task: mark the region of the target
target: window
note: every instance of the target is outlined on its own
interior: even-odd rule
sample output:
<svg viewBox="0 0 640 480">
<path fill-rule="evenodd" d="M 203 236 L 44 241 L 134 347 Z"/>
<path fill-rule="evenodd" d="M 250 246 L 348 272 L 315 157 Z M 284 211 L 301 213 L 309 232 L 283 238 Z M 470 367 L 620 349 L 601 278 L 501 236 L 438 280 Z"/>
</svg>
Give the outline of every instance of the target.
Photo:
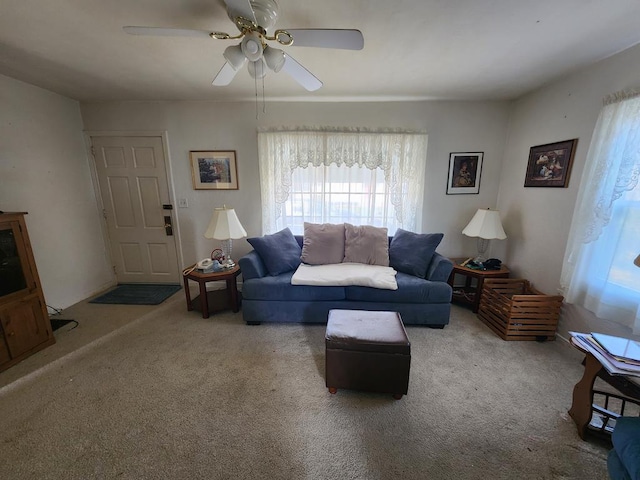
<svg viewBox="0 0 640 480">
<path fill-rule="evenodd" d="M 640 175 L 640 96 L 636 94 L 616 96 L 608 100 L 599 117 L 587 157 L 567 247 L 561 281 L 567 301 L 582 305 L 600 317 L 618 322 L 631 328 L 634 333 L 640 333 L 640 270 L 633 262 L 640 252 L 640 190 L 638 183 Z"/>
<path fill-rule="evenodd" d="M 350 223 L 356 225 L 371 225 L 388 228 L 391 235 L 399 227 L 395 212 L 395 208 L 391 202 L 390 190 L 385 181 L 384 173 L 381 168 L 371 169 L 361 166 L 346 167 L 333 164 L 328 166 L 297 168 L 292 171 L 292 182 L 289 196 L 284 205 L 284 212 L 279 221 L 279 227 L 289 226 L 294 233 L 302 234 L 304 222 L 317 223 Z"/>
<path fill-rule="evenodd" d="M 258 135 L 263 217 L 263 233 L 272 233 L 288 226 L 295 234 L 302 234 L 304 223 L 347 223 L 387 227 L 391 236 L 399 228 L 418 230 L 419 214 L 422 206 L 424 171 L 427 137 L 424 133 L 387 131 L 383 132 L 358 129 L 282 130 L 260 131 Z"/>
</svg>

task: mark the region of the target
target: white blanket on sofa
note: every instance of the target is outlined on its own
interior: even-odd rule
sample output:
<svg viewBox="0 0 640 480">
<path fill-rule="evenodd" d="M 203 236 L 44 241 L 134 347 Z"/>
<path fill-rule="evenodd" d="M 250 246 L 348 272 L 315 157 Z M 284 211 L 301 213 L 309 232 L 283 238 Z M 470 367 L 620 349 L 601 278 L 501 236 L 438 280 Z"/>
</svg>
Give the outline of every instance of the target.
<svg viewBox="0 0 640 480">
<path fill-rule="evenodd" d="M 382 289 L 397 290 L 396 271 L 390 267 L 357 263 L 345 263 L 321 265 L 309 265 L 304 263 L 299 265 L 291 280 L 291 285 L 334 286 L 364 286 Z"/>
</svg>

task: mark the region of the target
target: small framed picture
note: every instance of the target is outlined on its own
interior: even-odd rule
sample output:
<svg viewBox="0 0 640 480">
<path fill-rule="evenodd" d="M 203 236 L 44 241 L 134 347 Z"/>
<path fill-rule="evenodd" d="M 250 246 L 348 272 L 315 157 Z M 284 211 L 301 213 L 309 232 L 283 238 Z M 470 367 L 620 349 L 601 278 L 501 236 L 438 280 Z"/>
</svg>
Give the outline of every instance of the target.
<svg viewBox="0 0 640 480">
<path fill-rule="evenodd" d="M 483 160 L 483 152 L 471 152 L 459 153 L 455 152 L 450 154 L 448 179 L 447 188 L 447 194 L 478 194 Z"/>
<path fill-rule="evenodd" d="M 524 187 L 556 187 L 567 188 L 572 164 L 578 138 L 564 141 L 531 147 L 529 155 L 525 180 Z"/>
<path fill-rule="evenodd" d="M 236 151 L 190 151 L 190 156 L 193 184 L 194 189 L 217 190 L 238 190 L 238 183 L 236 157 Z"/>
</svg>

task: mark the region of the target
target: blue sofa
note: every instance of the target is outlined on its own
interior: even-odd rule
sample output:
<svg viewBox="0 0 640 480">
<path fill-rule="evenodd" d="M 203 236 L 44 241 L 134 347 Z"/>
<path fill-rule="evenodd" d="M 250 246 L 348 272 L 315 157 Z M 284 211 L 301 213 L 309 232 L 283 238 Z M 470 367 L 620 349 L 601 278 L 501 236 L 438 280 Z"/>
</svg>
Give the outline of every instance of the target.
<svg viewBox="0 0 640 480">
<path fill-rule="evenodd" d="M 636 480 L 640 479 L 640 417 L 621 417 L 616 420 L 616 424 L 612 433 L 611 439 L 614 448 L 609 452 L 608 459 L 608 469 L 609 475 L 612 480 Z"/>
<path fill-rule="evenodd" d="M 447 281 L 454 264 L 447 258 L 435 252 L 427 268 L 425 278 L 398 271 L 396 278 L 398 290 L 388 290 L 358 286 L 313 286 L 291 285 L 291 277 L 295 273 L 295 269 L 271 276 L 260 254 L 253 250 L 239 260 L 243 278 L 242 289 L 242 311 L 245 322 L 250 325 L 257 325 L 263 322 L 327 323 L 329 309 L 342 309 L 392 311 L 399 312 L 404 323 L 408 325 L 423 325 L 436 328 L 442 328 L 449 323 L 452 290 Z M 303 236 L 294 236 L 299 246 L 303 246 Z"/>
</svg>

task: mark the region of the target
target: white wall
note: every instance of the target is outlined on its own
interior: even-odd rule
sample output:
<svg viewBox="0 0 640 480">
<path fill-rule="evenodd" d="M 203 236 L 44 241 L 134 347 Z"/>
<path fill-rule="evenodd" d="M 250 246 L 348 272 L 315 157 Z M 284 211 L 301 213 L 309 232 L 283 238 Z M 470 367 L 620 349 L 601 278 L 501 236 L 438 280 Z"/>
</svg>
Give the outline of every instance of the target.
<svg viewBox="0 0 640 480">
<path fill-rule="evenodd" d="M 505 149 L 498 204 L 508 239 L 497 244 L 494 252 L 509 264 L 515 276 L 531 280 L 536 287 L 545 293 L 554 294 L 558 291 L 563 258 L 578 191 L 593 130 L 605 96 L 629 87 L 640 87 L 640 46 L 636 46 L 519 99 L 514 105 L 510 122 L 509 136 Z M 579 138 L 568 188 L 523 188 L 529 150 L 532 146 L 565 140 Z"/>
<path fill-rule="evenodd" d="M 438 250 L 445 255 L 468 256 L 475 253 L 475 242 L 460 234 L 478 207 L 495 207 L 508 120 L 509 103 L 503 102 L 426 102 L 404 103 L 266 103 L 266 110 L 256 121 L 256 105 L 252 103 L 168 102 L 110 102 L 106 103 L 82 103 L 81 108 L 85 131 L 167 131 L 174 186 L 177 198 L 186 198 L 190 207 L 176 210 L 180 231 L 185 263 L 193 262 L 209 254 L 215 244 L 203 237 L 214 207 L 224 204 L 234 207 L 249 236 L 261 236 L 260 189 L 257 150 L 257 126 L 314 125 L 378 128 L 403 128 L 427 131 L 429 137 L 425 184 L 425 203 L 422 232 L 445 232 L 444 242 Z M 237 150 L 239 191 L 193 190 L 189 161 L 189 150 Z M 446 195 L 449 152 L 483 151 L 485 155 L 479 195 Z M 235 240 L 233 257 L 238 258 L 251 249 L 245 240 Z"/>
<path fill-rule="evenodd" d="M 79 106 L 77 102 L 34 86 L 0 75 L 0 211 L 27 211 L 26 221 L 47 305 L 59 308 L 65 308 L 108 286 L 113 280 L 106 258 L 82 133 L 82 125 Z"/>
<path fill-rule="evenodd" d="M 604 95 L 640 84 L 640 45 L 549 85 L 514 102 L 323 103 L 266 103 L 266 110 L 257 120 L 255 103 L 168 102 L 118 102 L 80 104 L 81 121 L 76 102 L 0 75 L 2 106 L 0 113 L 0 210 L 29 210 L 28 222 L 48 301 L 55 306 L 65 306 L 84 298 L 113 280 L 104 260 L 105 255 L 81 131 L 167 131 L 175 197 L 188 199 L 189 208 L 175 210 L 182 238 L 184 261 L 189 263 L 207 255 L 215 245 L 202 237 L 213 207 L 225 204 L 235 207 L 249 235 L 261 235 L 260 196 L 256 130 L 258 126 L 315 125 L 420 129 L 429 133 L 422 232 L 445 232 L 445 239 L 439 250 L 447 256 L 466 256 L 475 253 L 475 242 L 459 233 L 479 207 L 497 207 L 501 212 L 508 240 L 492 242 L 491 255 L 501 258 L 513 269 L 513 276 L 528 278 L 543 292 L 556 293 L 564 250 L 588 146 Z M 523 188 L 524 176 L 530 146 L 579 137 L 569 188 Z M 240 189 L 236 191 L 197 191 L 192 188 L 188 150 L 237 150 Z M 449 152 L 485 151 L 485 160 L 479 195 L 445 195 Z M 244 240 L 234 241 L 236 259 L 251 248 Z"/>
</svg>

